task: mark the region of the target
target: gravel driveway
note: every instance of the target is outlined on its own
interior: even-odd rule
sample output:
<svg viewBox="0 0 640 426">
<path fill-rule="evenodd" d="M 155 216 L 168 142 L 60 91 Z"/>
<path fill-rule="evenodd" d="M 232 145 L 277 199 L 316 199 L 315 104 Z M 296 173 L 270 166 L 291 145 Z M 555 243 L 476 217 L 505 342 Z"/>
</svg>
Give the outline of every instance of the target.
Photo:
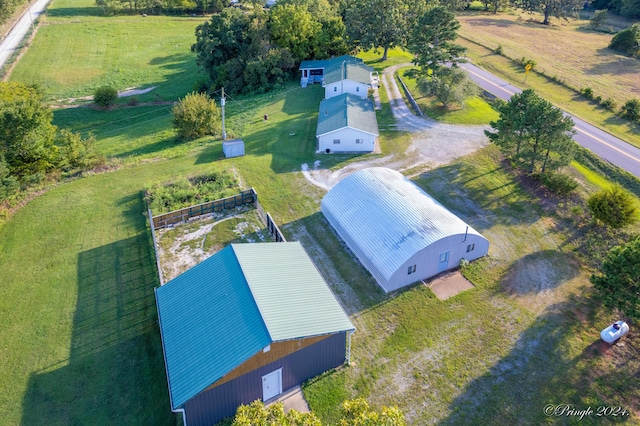
<svg viewBox="0 0 640 426">
<path fill-rule="evenodd" d="M 360 169 L 375 166 L 382 166 L 401 171 L 419 168 L 423 171 L 449 163 L 455 159 L 466 155 L 490 143 L 483 132 L 491 126 L 468 126 L 445 124 L 437 122 L 426 117 L 415 116 L 405 103 L 394 76 L 396 70 L 411 64 L 401 64 L 385 69 L 381 79 L 382 85 L 386 90 L 398 131 L 402 130 L 411 133 L 411 142 L 404 156 L 397 158 L 393 155 L 359 162 L 351 163 L 343 168 L 333 171 L 322 168 L 322 164 L 318 160 L 313 166 L 302 164 L 302 171 L 306 179 L 313 184 L 327 190 L 349 174 Z"/>
</svg>

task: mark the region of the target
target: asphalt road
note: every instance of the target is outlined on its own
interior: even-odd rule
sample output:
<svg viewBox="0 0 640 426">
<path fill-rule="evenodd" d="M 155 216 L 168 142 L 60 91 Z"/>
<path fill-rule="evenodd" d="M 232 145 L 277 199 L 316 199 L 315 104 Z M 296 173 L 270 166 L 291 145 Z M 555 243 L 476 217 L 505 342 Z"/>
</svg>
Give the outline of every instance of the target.
<svg viewBox="0 0 640 426">
<path fill-rule="evenodd" d="M 573 138 L 578 144 L 590 150 L 601 158 L 610 162 L 640 178 L 640 149 L 639 149 L 576 117 L 571 116 L 574 121 L 576 133 Z M 460 65 L 481 88 L 502 99 L 507 100 L 514 94 L 523 91 L 488 72 L 468 63 Z"/>
<path fill-rule="evenodd" d="M 15 51 L 33 23 L 44 11 L 50 0 L 38 0 L 24 13 L 5 38 L 0 45 L 0 67 L 4 66 L 6 62 Z"/>
</svg>

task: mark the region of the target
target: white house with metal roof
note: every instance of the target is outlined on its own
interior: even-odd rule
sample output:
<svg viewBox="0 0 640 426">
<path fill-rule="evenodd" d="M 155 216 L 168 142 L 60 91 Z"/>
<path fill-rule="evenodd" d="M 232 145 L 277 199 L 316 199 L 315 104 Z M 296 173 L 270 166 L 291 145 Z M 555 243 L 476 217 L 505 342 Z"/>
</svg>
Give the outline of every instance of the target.
<svg viewBox="0 0 640 426">
<path fill-rule="evenodd" d="M 361 59 L 347 55 L 325 60 L 315 60 L 303 61 L 298 69 L 302 72 L 301 83 L 302 87 L 306 87 L 308 83 L 320 82 L 325 89 L 325 97 L 326 99 L 346 93 L 350 93 L 363 98 L 367 97 L 369 88 L 377 88 L 377 78 L 372 67 L 365 65 Z"/>
<path fill-rule="evenodd" d="M 373 103 L 369 100 L 348 93 L 321 101 L 319 110 L 316 134 L 317 142 L 317 152 L 331 153 L 362 152 L 373 152 L 376 140 L 379 135 L 378 125 Z"/>
<path fill-rule="evenodd" d="M 257 399 L 267 401 L 317 375 L 342 364 L 349 359 L 350 337 L 355 328 L 302 246 L 297 242 L 277 243 L 233 244 L 177 277 L 156 290 L 156 301 L 172 411 L 182 412 L 185 426 L 210 425 L 234 414 L 239 404 L 248 404 Z"/>
<path fill-rule="evenodd" d="M 418 281 L 432 277 L 441 272 L 458 267 L 462 259 L 472 261 L 488 254 L 489 242 L 481 234 L 400 173 L 391 169 L 375 167 L 357 171 L 342 180 L 327 193 L 321 202 L 321 209 L 328 221 L 360 261 L 370 272 L 385 292 L 393 291 Z"/>
</svg>

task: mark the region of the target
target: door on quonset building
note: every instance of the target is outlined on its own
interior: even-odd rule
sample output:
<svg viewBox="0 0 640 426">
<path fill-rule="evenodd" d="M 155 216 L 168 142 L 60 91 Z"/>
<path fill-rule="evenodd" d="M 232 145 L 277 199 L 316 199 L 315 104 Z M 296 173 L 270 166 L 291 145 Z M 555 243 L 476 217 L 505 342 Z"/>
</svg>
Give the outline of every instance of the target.
<svg viewBox="0 0 640 426">
<path fill-rule="evenodd" d="M 438 268 L 438 272 L 441 272 L 447 269 L 448 269 L 449 253 L 449 251 L 445 251 L 447 252 L 440 253 L 439 258 Z"/>
</svg>

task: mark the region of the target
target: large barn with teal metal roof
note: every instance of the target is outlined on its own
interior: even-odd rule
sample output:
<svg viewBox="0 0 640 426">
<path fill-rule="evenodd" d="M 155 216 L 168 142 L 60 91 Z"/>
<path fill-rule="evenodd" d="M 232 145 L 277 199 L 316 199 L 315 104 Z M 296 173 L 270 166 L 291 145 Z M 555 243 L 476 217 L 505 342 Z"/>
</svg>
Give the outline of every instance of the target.
<svg viewBox="0 0 640 426">
<path fill-rule="evenodd" d="M 349 358 L 350 336 L 355 329 L 343 309 L 299 242 L 280 243 L 232 244 L 156 290 L 156 299 L 172 410 L 182 413 L 186 425 L 210 425 L 234 414 L 239 404 L 247 404 L 257 399 L 268 400 L 316 375 L 343 364 Z"/>
<path fill-rule="evenodd" d="M 327 193 L 321 203 L 321 209 L 328 221 L 360 261 L 370 272 L 386 293 L 457 267 L 462 259 L 471 261 L 486 255 L 489 247 L 489 241 L 477 231 L 400 173 L 387 168 L 375 167 L 357 171 L 342 180 Z"/>
</svg>

